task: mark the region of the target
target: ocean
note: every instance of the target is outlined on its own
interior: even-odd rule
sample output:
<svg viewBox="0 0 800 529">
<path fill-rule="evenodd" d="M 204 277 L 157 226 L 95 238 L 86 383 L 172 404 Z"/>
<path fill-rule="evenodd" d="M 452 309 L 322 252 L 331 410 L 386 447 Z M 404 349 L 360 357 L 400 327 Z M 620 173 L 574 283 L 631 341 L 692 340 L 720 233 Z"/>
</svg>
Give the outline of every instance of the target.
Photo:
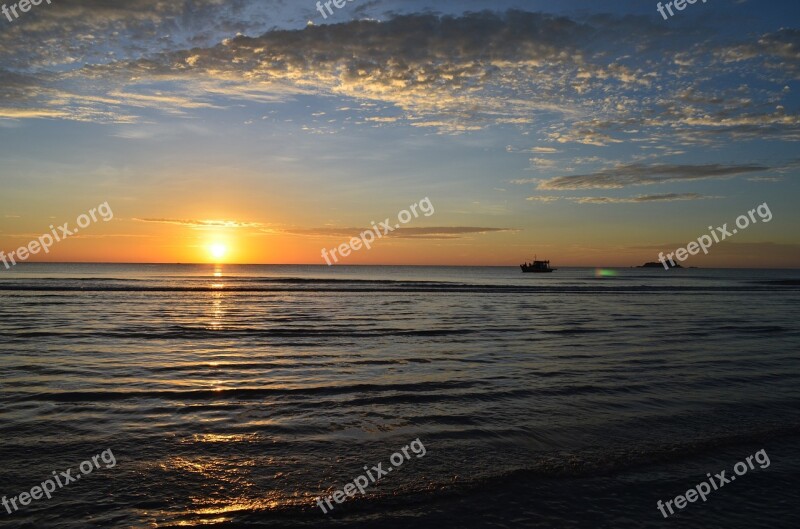
<svg viewBox="0 0 800 529">
<path fill-rule="evenodd" d="M 0 495 L 17 498 L 18 509 L 0 507 L 0 527 L 38 528 L 287 527 L 623 528 L 676 527 L 776 528 L 800 526 L 797 475 L 800 465 L 800 270 L 614 269 L 562 268 L 552 274 L 524 274 L 512 267 L 423 267 L 27 264 L 0 271 Z M 380 463 L 393 470 L 325 510 L 317 504 Z M 735 479 L 680 509 L 674 499 L 724 470 Z M 68 469 L 81 477 L 21 506 L 19 495 Z M 738 474 L 733 466 L 761 450 L 770 460 Z M 674 513 L 665 518 L 656 503 L 670 500 Z M 425 455 L 408 450 L 416 440 Z M 90 460 L 105 451 L 115 459 Z"/>
</svg>

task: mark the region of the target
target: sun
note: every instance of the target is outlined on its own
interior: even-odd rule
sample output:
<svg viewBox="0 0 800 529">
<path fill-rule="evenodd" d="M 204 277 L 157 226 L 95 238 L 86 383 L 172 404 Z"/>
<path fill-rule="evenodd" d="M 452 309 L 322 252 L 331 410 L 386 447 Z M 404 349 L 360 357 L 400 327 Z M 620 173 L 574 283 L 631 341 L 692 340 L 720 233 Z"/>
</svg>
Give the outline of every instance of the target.
<svg viewBox="0 0 800 529">
<path fill-rule="evenodd" d="M 212 243 L 208 248 L 210 254 L 214 260 L 219 261 L 223 259 L 226 255 L 228 250 L 226 245 L 219 243 Z"/>
</svg>

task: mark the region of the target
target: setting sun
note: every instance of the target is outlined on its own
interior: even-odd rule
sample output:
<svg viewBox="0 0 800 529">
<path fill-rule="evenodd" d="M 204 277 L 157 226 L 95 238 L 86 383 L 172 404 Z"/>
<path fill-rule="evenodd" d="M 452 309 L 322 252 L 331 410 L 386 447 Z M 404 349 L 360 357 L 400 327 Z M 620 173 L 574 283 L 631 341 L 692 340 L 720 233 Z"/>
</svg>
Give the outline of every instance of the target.
<svg viewBox="0 0 800 529">
<path fill-rule="evenodd" d="M 227 248 L 225 244 L 214 243 L 209 246 L 209 251 L 213 259 L 217 260 L 221 260 L 226 256 L 227 252 Z"/>
</svg>

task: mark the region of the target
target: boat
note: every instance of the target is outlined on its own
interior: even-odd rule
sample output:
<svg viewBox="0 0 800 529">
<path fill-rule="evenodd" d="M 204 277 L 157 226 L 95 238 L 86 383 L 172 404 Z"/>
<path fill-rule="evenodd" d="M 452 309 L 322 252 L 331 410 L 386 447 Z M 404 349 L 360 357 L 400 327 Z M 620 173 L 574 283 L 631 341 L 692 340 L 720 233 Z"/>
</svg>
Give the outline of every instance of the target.
<svg viewBox="0 0 800 529">
<path fill-rule="evenodd" d="M 520 266 L 523 273 L 551 273 L 557 269 L 550 267 L 550 260 L 536 260 L 536 257 L 533 261 L 529 262 L 524 262 Z"/>
</svg>

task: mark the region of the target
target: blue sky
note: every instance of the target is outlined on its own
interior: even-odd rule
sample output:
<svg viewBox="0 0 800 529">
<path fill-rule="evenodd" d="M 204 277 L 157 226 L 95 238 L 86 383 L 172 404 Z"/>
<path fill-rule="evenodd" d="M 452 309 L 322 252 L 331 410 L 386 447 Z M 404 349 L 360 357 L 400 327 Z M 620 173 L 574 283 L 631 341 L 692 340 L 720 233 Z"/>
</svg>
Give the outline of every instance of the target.
<svg viewBox="0 0 800 529">
<path fill-rule="evenodd" d="M 395 236 L 380 247 L 353 257 L 351 263 L 429 263 L 512 264 L 536 251 L 564 265 L 627 266 L 654 259 L 658 251 L 671 251 L 766 201 L 775 216 L 689 263 L 698 266 L 800 266 L 797 230 L 800 44 L 800 8 L 795 3 L 711 0 L 690 5 L 666 21 L 656 11 L 656 2 L 629 1 L 495 2 L 352 1 L 324 21 L 312 1 L 62 1 L 36 6 L 12 22 L 0 18 L 0 75 L 4 87 L 0 110 L 1 247 L 14 249 L 56 219 L 68 219 L 105 200 L 114 206 L 115 221 L 66 243 L 46 258 L 55 260 L 198 261 L 208 240 L 222 236 L 237 248 L 238 261 L 320 263 L 319 250 L 427 196 L 436 206 L 436 215 L 415 221 L 415 237 Z M 207 219 L 224 219 L 237 226 L 209 233 Z"/>
</svg>

